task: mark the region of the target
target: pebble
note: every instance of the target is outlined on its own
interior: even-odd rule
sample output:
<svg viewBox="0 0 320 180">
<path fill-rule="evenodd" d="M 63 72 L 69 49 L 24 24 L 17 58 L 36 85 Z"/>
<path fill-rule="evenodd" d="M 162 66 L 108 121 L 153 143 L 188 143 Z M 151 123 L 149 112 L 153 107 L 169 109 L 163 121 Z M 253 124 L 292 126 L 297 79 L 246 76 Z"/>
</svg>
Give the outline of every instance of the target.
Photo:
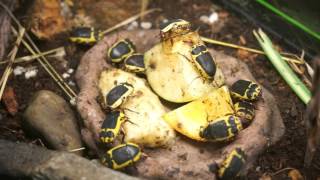
<svg viewBox="0 0 320 180">
<path fill-rule="evenodd" d="M 68 83 L 68 85 L 73 86 L 77 85 L 75 83 L 75 82 L 70 80 Z"/>
<path fill-rule="evenodd" d="M 75 149 L 82 147 L 81 139 L 79 130 L 76 118 L 72 110 L 69 105 L 64 99 L 53 92 L 45 90 L 41 90 L 36 93 L 29 104 L 24 113 L 25 123 L 26 123 L 24 127 L 29 127 L 25 130 L 38 136 L 45 142 L 48 147 L 59 150 L 66 150 L 64 151 Z M 81 154 L 81 151 L 79 151 L 75 154 Z"/>
<path fill-rule="evenodd" d="M 25 79 L 29 79 L 35 77 L 36 77 L 37 73 L 38 73 L 38 69 L 37 69 L 33 67 L 29 68 L 27 71 L 26 69 L 25 75 Z"/>
<path fill-rule="evenodd" d="M 127 28 L 127 30 L 132 30 L 137 29 L 139 25 L 137 21 L 133 21 Z"/>
<path fill-rule="evenodd" d="M 66 79 L 70 77 L 70 74 L 66 73 L 63 73 L 62 76 L 65 80 Z"/>
<path fill-rule="evenodd" d="M 20 66 L 16 66 L 13 71 L 13 72 L 15 76 L 22 75 L 26 70 L 24 67 Z"/>
<path fill-rule="evenodd" d="M 69 69 L 68 69 L 67 73 L 72 74 L 74 71 L 75 70 L 71 68 Z"/>
<path fill-rule="evenodd" d="M 163 18 L 162 23 L 166 23 L 170 20 L 167 19 L 164 19 Z"/>
<path fill-rule="evenodd" d="M 208 16 L 204 15 L 200 16 L 199 20 L 200 18 L 200 22 L 201 21 L 208 24 L 212 24 L 218 21 L 219 20 L 218 13 L 214 12 L 213 12 Z"/>
<path fill-rule="evenodd" d="M 140 23 L 141 28 L 146 29 L 150 29 L 152 27 L 152 23 L 150 22 L 141 22 L 141 25 Z"/>
<path fill-rule="evenodd" d="M 259 166 L 256 167 L 256 172 L 259 172 L 261 169 L 261 167 Z"/>
<path fill-rule="evenodd" d="M 200 16 L 199 20 L 200 18 L 200 22 L 201 21 L 205 23 L 208 23 L 209 21 L 209 17 L 205 15 L 201 15 L 203 16 Z"/>
<path fill-rule="evenodd" d="M 217 22 L 219 19 L 218 13 L 216 12 L 212 12 L 212 13 L 209 17 L 209 23 L 212 24 L 215 22 Z"/>
</svg>

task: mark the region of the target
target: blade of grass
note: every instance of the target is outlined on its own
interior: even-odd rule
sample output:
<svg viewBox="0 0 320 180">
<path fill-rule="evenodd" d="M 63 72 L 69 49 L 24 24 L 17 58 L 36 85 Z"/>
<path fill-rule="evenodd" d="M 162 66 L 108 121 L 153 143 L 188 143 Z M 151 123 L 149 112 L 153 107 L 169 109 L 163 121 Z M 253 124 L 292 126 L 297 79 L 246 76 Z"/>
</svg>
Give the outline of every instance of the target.
<svg viewBox="0 0 320 180">
<path fill-rule="evenodd" d="M 280 55 L 274 48 L 271 41 L 265 33 L 260 29 L 257 31 L 253 30 L 253 33 L 256 38 L 266 54 L 268 58 L 277 70 L 282 77 L 296 94 L 306 105 L 310 100 L 311 98 L 311 93 L 309 90 L 297 76 L 292 70 L 288 64 L 282 59 Z"/>
</svg>

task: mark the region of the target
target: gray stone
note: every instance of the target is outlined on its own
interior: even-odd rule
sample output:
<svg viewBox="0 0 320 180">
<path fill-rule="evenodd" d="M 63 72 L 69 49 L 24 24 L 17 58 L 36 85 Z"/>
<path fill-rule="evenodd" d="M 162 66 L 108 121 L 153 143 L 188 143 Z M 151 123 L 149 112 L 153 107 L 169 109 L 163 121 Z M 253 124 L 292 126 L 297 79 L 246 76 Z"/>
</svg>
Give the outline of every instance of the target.
<svg viewBox="0 0 320 180">
<path fill-rule="evenodd" d="M 31 144 L 21 143 L 16 143 L 0 139 L 0 173 L 18 179 L 24 179 L 28 177 L 32 179 L 43 180 L 114 180 L 137 180 L 137 178 L 132 177 L 105 167 L 99 163 L 94 162 L 70 153 L 53 151 L 37 146 Z"/>
<path fill-rule="evenodd" d="M 41 137 L 48 146 L 53 149 L 66 151 L 82 147 L 79 129 L 73 112 L 66 101 L 61 97 L 50 91 L 42 90 L 37 92 L 31 100 L 24 114 L 25 120 L 25 124 L 29 131 L 34 134 Z M 76 153 L 81 154 L 80 151 Z"/>
</svg>

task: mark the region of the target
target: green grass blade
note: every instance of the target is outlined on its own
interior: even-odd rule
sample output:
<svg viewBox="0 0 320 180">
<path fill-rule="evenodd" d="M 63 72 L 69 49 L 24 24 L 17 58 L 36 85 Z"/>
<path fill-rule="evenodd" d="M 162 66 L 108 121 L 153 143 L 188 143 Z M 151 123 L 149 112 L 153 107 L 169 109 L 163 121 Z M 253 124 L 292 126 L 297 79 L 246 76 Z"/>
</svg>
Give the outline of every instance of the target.
<svg viewBox="0 0 320 180">
<path fill-rule="evenodd" d="M 264 51 L 271 62 L 277 70 L 282 77 L 296 94 L 306 105 L 310 100 L 311 98 L 311 93 L 307 87 L 304 84 L 297 76 L 292 70 L 288 64 L 283 60 L 278 52 L 274 49 L 271 41 L 265 33 L 260 29 L 259 28 L 258 32 L 254 31 L 253 32 L 260 45 Z"/>
</svg>

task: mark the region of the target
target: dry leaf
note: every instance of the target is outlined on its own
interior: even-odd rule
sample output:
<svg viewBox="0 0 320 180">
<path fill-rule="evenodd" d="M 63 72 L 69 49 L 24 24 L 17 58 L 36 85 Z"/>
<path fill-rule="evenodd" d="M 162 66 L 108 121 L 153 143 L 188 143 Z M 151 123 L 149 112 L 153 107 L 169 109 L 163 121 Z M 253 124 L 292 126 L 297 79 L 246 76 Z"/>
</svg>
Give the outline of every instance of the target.
<svg viewBox="0 0 320 180">
<path fill-rule="evenodd" d="M 48 39 L 53 38 L 53 36 L 66 30 L 67 30 L 67 27 L 65 17 L 62 16 L 61 13 L 62 10 L 60 5 L 60 1 L 56 0 L 36 0 L 33 5 L 30 12 L 31 12 L 31 23 L 30 21 L 31 31 L 40 39 Z"/>
<path fill-rule="evenodd" d="M 5 89 L 2 99 L 3 102 L 7 110 L 11 115 L 15 115 L 18 111 L 18 105 L 14 91 L 12 87 L 8 86 Z"/>
<path fill-rule="evenodd" d="M 301 174 L 297 169 L 292 169 L 294 170 L 289 171 L 288 176 L 289 178 L 290 176 L 291 180 L 304 180 L 303 176 Z"/>
</svg>

